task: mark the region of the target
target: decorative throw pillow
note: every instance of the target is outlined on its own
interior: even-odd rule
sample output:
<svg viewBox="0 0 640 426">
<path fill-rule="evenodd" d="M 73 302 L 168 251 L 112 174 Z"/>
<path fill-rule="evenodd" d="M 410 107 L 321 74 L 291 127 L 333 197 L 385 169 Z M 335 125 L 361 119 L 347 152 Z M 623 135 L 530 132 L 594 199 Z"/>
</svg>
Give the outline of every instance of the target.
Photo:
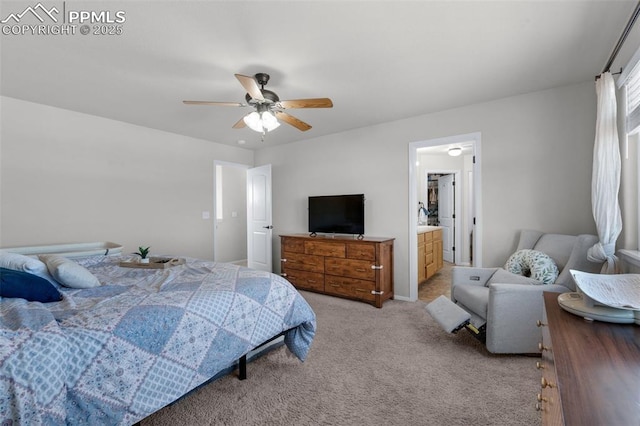
<svg viewBox="0 0 640 426">
<path fill-rule="evenodd" d="M 50 273 L 58 282 L 64 286 L 74 288 L 90 288 L 100 286 L 99 280 L 88 270 L 76 262 L 67 258 L 57 255 L 40 255 L 39 257 L 46 265 Z"/>
<path fill-rule="evenodd" d="M 0 296 L 8 298 L 18 298 L 45 303 L 59 301 L 63 299 L 62 294 L 47 280 L 39 276 L 25 272 L 0 267 Z"/>
<path fill-rule="evenodd" d="M 516 252 L 506 262 L 504 269 L 515 274 L 521 275 L 526 277 L 530 277 L 545 284 L 551 284 L 555 282 L 559 274 L 558 268 L 552 258 L 545 254 L 539 251 L 528 249 L 524 249 Z"/>
</svg>

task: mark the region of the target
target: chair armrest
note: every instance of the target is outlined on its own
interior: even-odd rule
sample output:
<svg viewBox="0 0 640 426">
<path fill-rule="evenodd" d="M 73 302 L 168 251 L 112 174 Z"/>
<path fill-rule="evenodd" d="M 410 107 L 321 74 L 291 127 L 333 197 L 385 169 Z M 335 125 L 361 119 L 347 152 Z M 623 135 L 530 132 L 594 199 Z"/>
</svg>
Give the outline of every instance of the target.
<svg viewBox="0 0 640 426">
<path fill-rule="evenodd" d="M 564 286 L 555 284 L 545 285 L 530 285 L 499 283 L 494 283 L 489 286 L 489 298 L 487 312 L 487 337 L 486 341 L 487 349 L 493 353 L 539 353 L 538 344 L 541 340 L 542 336 L 540 328 L 535 323 L 542 318 L 543 302 L 542 292 L 549 292 L 562 293 L 572 291 Z"/>
<path fill-rule="evenodd" d="M 458 285 L 464 285 L 485 286 L 487 282 L 491 277 L 499 268 L 488 268 L 466 267 L 454 266 L 452 269 L 451 292 L 451 299 L 455 304 L 454 293 L 454 287 Z"/>
</svg>

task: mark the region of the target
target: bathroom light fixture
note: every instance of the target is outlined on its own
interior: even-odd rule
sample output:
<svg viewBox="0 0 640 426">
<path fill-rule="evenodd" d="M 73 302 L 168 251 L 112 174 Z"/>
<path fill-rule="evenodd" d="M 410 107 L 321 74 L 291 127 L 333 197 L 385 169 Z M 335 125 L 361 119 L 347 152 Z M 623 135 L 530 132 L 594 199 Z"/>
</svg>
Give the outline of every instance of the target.
<svg viewBox="0 0 640 426">
<path fill-rule="evenodd" d="M 458 147 L 453 147 L 448 149 L 448 155 L 453 156 L 460 156 L 462 152 L 462 148 Z"/>
</svg>

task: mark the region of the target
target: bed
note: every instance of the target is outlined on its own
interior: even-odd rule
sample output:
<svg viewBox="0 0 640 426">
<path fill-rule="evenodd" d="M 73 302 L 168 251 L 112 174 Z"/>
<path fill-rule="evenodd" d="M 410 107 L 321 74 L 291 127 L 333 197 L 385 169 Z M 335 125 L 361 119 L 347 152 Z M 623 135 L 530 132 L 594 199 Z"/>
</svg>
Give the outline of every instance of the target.
<svg viewBox="0 0 640 426">
<path fill-rule="evenodd" d="M 100 282 L 97 287 L 75 288 L 56 286 L 63 298 L 60 302 L 41 303 L 13 297 L 0 299 L 0 424 L 20 424 L 129 425 L 137 422 L 234 366 L 253 349 L 281 334 L 288 349 L 303 362 L 306 358 L 315 333 L 315 313 L 292 285 L 280 276 L 235 265 L 187 258 L 185 264 L 159 269 L 125 268 L 119 262 L 134 260 L 119 252 L 98 250 L 70 260 L 79 268 L 87 271 Z M 23 254 L 34 257 L 36 253 L 22 250 Z"/>
</svg>

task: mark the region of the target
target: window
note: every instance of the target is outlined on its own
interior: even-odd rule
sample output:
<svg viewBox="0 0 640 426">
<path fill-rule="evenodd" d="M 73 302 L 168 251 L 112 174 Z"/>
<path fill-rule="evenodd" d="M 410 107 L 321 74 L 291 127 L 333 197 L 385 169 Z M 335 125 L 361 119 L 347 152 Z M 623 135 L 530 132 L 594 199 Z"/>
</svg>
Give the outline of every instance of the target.
<svg viewBox="0 0 640 426">
<path fill-rule="evenodd" d="M 632 134 L 640 132 L 640 50 L 638 50 L 631 59 L 627 65 L 623 70 L 617 82 L 618 87 L 623 89 L 622 91 L 625 99 L 623 115 L 625 119 L 625 130 L 626 134 Z"/>
<path fill-rule="evenodd" d="M 637 133 L 640 129 L 640 64 L 636 64 L 628 75 L 624 84 L 626 95 L 625 127 L 627 135 Z"/>
<path fill-rule="evenodd" d="M 630 161 L 622 164 L 631 170 L 635 168 L 635 179 L 625 181 L 628 188 L 623 196 L 627 198 L 626 209 L 635 209 L 635 215 L 629 210 L 629 218 L 636 217 L 635 232 L 638 244 L 640 247 L 640 199 L 637 194 L 640 187 L 640 174 L 638 170 L 640 163 L 640 150 L 638 146 L 640 135 L 640 48 L 623 69 L 617 81 L 617 85 L 620 90 L 621 97 L 619 116 L 620 127 L 624 129 L 620 137 L 622 144 L 622 151 L 625 159 Z M 629 156 L 630 144 L 635 147 L 636 152 L 635 165 L 633 158 Z M 640 251 L 633 250 L 638 258 L 635 262 L 640 262 Z M 628 229 L 632 229 L 634 225 L 630 225 Z M 632 235 L 626 234 L 628 239 Z"/>
</svg>

